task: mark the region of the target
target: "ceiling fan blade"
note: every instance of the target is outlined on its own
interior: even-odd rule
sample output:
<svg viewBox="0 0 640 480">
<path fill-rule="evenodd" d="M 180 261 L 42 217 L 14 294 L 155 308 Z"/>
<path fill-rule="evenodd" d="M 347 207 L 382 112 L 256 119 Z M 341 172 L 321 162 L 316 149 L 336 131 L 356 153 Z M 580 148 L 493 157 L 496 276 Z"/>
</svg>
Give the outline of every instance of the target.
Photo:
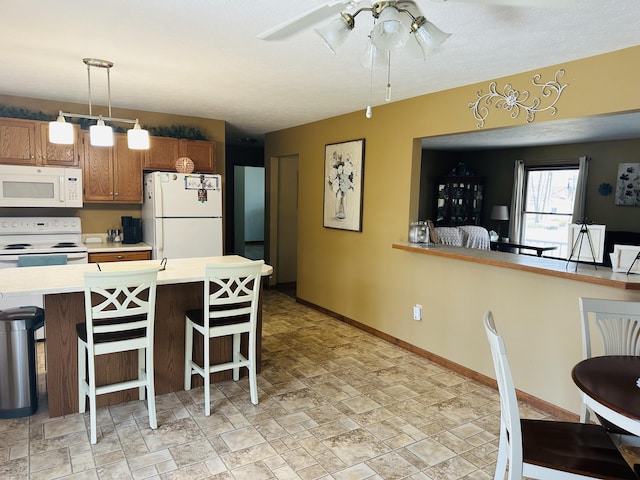
<svg viewBox="0 0 640 480">
<path fill-rule="evenodd" d="M 547 8 L 551 7 L 560 8 L 565 8 L 577 4 L 577 0 L 452 0 L 450 1 L 455 1 L 467 3 L 474 3 L 488 5 L 492 5 L 512 7 L 540 7 Z M 443 2 L 449 0 L 433 0 Z"/>
<path fill-rule="evenodd" d="M 416 4 L 415 1 L 409 0 L 399 0 L 396 6 L 401 9 L 407 10 L 409 12 L 415 17 L 417 17 L 423 15 L 419 8 Z"/>
<path fill-rule="evenodd" d="M 347 0 L 335 0 L 298 15 L 258 35 L 259 39 L 270 41 L 273 40 L 281 40 L 312 26 L 317 23 L 343 11 L 345 8 L 357 5 L 361 1 Z"/>
</svg>

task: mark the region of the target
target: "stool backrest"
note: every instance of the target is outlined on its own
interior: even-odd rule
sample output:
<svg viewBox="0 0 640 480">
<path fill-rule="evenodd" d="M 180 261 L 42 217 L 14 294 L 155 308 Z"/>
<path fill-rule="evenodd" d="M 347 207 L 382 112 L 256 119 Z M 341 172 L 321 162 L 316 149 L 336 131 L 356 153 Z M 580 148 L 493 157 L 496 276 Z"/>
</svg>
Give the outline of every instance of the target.
<svg viewBox="0 0 640 480">
<path fill-rule="evenodd" d="M 146 329 L 145 336 L 152 336 L 155 317 L 155 305 L 158 268 L 136 270 L 107 272 L 86 272 L 84 276 L 85 310 L 87 330 L 87 342 L 92 345 L 95 334 L 107 334 L 142 329 Z"/>
<path fill-rule="evenodd" d="M 233 317 L 239 317 L 248 314 L 250 322 L 255 322 L 257 314 L 263 260 L 223 264 L 209 264 L 205 266 L 204 311 L 210 313 L 204 317 L 207 324 L 210 319 Z"/>
</svg>

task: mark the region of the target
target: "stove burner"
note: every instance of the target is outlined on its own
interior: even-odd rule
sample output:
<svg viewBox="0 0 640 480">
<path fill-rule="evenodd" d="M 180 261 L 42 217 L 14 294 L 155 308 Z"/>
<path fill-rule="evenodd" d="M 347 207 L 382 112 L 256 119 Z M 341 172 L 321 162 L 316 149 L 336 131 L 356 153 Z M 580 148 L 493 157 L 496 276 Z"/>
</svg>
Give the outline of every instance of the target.
<svg viewBox="0 0 640 480">
<path fill-rule="evenodd" d="M 31 247 L 32 247 L 32 245 L 27 243 L 18 243 L 14 244 L 9 244 L 4 247 L 5 250 L 9 250 L 24 249 Z"/>
<path fill-rule="evenodd" d="M 72 242 L 60 242 L 54 245 L 53 244 L 53 248 L 64 248 L 75 247 L 77 246 L 76 243 Z"/>
</svg>

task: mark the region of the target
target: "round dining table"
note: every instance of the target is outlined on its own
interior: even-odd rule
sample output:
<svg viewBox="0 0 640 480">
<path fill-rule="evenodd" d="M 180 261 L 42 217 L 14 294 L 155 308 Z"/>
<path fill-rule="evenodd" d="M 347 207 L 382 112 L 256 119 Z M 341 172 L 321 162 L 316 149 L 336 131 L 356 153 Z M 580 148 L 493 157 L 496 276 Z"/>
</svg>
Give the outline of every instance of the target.
<svg viewBox="0 0 640 480">
<path fill-rule="evenodd" d="M 640 436 L 640 377 L 640 356 L 626 356 L 609 355 L 589 358 L 577 363 L 572 371 L 572 377 L 574 382 L 583 394 L 584 403 L 595 413 L 621 428 L 633 434 Z"/>
</svg>

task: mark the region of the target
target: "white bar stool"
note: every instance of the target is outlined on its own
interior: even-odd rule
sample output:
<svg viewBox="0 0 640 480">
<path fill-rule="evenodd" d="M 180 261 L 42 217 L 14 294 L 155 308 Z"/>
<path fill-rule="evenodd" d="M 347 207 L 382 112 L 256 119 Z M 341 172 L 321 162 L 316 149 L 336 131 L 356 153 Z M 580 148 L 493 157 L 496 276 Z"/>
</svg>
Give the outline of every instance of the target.
<svg viewBox="0 0 640 480">
<path fill-rule="evenodd" d="M 84 414 L 86 406 L 86 396 L 89 400 L 92 445 L 97 442 L 96 410 L 96 396 L 138 387 L 140 400 L 144 400 L 146 387 L 150 428 L 157 429 L 153 367 L 153 342 L 157 278 L 158 268 L 151 269 L 109 272 L 88 272 L 84 274 L 85 286 L 84 290 L 86 322 L 78 324 L 76 328 L 78 336 L 78 378 L 79 412 Z M 129 351 L 138 350 L 138 378 L 108 385 L 96 386 L 95 356 Z"/>
<path fill-rule="evenodd" d="M 256 373 L 256 331 L 258 306 L 263 260 L 236 263 L 222 264 L 210 264 L 205 266 L 204 295 L 204 304 L 202 309 L 186 311 L 185 350 L 185 390 L 190 390 L 192 375 L 197 373 L 204 378 L 205 415 L 210 416 L 210 374 L 233 369 L 233 380 L 238 382 L 240 367 L 246 367 L 249 372 L 250 397 L 253 404 L 258 404 L 258 397 Z M 233 353 L 231 361 L 221 364 L 210 364 L 210 338 L 233 335 Z M 199 365 L 193 358 L 193 334 L 194 330 L 200 333 L 204 340 L 203 364 Z M 246 358 L 240 351 L 240 340 L 243 333 L 248 333 L 248 353 Z"/>
</svg>

